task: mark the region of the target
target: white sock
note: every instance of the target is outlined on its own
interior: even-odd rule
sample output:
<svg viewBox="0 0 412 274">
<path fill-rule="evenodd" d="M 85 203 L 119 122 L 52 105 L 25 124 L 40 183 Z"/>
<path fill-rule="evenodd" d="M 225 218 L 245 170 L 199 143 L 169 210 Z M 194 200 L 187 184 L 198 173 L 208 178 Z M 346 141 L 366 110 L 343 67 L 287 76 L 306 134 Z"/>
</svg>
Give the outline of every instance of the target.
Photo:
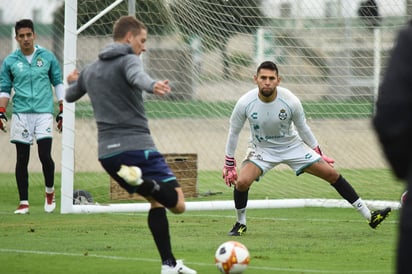
<svg viewBox="0 0 412 274">
<path fill-rule="evenodd" d="M 237 217 L 237 222 L 239 222 L 241 224 L 246 225 L 246 208 L 241 208 L 243 209 L 236 209 Z"/>
<path fill-rule="evenodd" d="M 355 201 L 352 205 L 363 217 L 369 221 L 371 220 L 371 214 L 370 210 L 365 203 L 360 197 L 359 199 Z"/>
<path fill-rule="evenodd" d="M 54 186 L 52 187 L 46 187 L 46 193 L 53 193 L 54 191 Z"/>
<path fill-rule="evenodd" d="M 29 204 L 28 200 L 21 200 L 19 204 L 22 205 L 29 205 Z"/>
</svg>

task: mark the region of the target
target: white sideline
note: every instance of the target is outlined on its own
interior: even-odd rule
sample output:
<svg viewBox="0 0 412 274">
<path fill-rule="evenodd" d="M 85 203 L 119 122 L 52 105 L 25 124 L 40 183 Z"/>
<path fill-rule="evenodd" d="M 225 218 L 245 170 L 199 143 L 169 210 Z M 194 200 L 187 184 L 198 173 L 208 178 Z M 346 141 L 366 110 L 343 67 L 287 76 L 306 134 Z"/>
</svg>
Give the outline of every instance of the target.
<svg viewBox="0 0 412 274">
<path fill-rule="evenodd" d="M 248 209 L 282 208 L 320 207 L 335 208 L 348 208 L 352 207 L 349 203 L 341 199 L 267 199 L 263 200 L 248 200 Z M 150 203 L 125 203 L 123 204 L 98 204 L 76 205 L 72 205 L 71 210 L 63 213 L 78 213 L 82 214 L 87 213 L 99 213 L 130 212 L 147 212 L 150 208 Z M 189 211 L 216 210 L 230 210 L 234 209 L 234 204 L 232 200 L 227 200 L 223 201 L 207 201 L 191 202 L 193 201 L 186 202 L 186 210 Z M 366 203 L 372 210 L 390 207 L 395 210 L 400 208 L 400 202 L 388 201 L 366 200 Z"/>
<path fill-rule="evenodd" d="M 29 250 L 15 249 L 0 248 L 0 253 L 6 253 L 29 254 L 44 255 L 48 255 L 57 256 L 55 255 L 64 256 L 82 257 L 86 256 L 82 253 L 53 252 L 51 251 Z M 342 273 L 342 271 L 328 270 L 304 269 L 278 268 L 280 267 L 267 267 L 249 266 L 248 269 L 264 270 L 268 270 L 270 272 L 276 271 L 276 273 L 282 272 L 283 273 L 287 272 L 308 273 L 318 273 L 316 274 L 325 273 L 330 273 L 328 274 L 337 273 Z M 152 262 L 158 264 L 159 260 L 157 259 L 144 258 L 132 257 L 110 256 L 94 254 L 89 253 L 87 257 L 101 258 L 113 260 L 120 260 L 137 261 Z M 386 273 L 386 271 L 378 270 L 349 270 L 344 273 L 354 273 L 358 274 L 363 273 Z M 190 262 L 191 265 L 206 266 L 212 266 L 212 263 Z M 61 273 L 66 273 L 65 271 Z"/>
</svg>

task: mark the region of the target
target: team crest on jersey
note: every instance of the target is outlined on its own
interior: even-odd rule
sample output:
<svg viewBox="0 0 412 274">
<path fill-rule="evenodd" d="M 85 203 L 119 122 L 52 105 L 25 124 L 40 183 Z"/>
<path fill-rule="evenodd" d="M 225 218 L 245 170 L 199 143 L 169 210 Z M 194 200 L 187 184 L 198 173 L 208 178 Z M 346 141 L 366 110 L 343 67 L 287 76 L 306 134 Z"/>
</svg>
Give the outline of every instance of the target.
<svg viewBox="0 0 412 274">
<path fill-rule="evenodd" d="M 26 129 L 24 129 L 22 133 L 22 137 L 25 139 L 27 139 L 29 136 L 29 131 Z"/>
<path fill-rule="evenodd" d="M 36 62 L 36 64 L 38 67 L 42 67 L 43 65 L 43 60 L 40 58 L 38 58 Z"/>
<path fill-rule="evenodd" d="M 287 114 L 285 109 L 281 109 L 278 116 L 280 120 L 286 120 L 287 118 Z"/>
</svg>

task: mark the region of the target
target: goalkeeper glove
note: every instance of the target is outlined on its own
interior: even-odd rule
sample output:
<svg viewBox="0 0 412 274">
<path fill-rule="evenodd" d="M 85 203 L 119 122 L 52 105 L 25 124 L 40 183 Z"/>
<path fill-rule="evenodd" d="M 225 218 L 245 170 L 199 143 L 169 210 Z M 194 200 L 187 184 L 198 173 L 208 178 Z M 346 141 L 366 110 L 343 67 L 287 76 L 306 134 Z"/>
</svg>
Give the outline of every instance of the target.
<svg viewBox="0 0 412 274">
<path fill-rule="evenodd" d="M 63 127 L 62 129 L 63 119 L 63 103 L 60 103 L 59 106 L 59 112 L 57 116 L 56 115 L 57 128 L 58 132 L 60 132 L 61 134 Z"/>
<path fill-rule="evenodd" d="M 335 162 L 335 160 L 334 159 L 329 157 L 322 153 L 322 152 L 319 146 L 318 146 L 314 148 L 314 151 L 321 156 L 322 159 L 331 166 L 333 167 Z"/>
<path fill-rule="evenodd" d="M 2 132 L 7 132 L 7 123 L 6 123 L 8 120 L 5 113 L 6 111 L 7 110 L 3 107 L 0 107 L 0 130 L 4 131 Z"/>
<path fill-rule="evenodd" d="M 238 177 L 237 175 L 236 166 L 236 161 L 233 157 L 225 156 L 225 163 L 223 169 L 223 179 L 224 179 L 227 186 L 231 187 L 232 184 L 236 184 L 235 183 Z"/>
</svg>

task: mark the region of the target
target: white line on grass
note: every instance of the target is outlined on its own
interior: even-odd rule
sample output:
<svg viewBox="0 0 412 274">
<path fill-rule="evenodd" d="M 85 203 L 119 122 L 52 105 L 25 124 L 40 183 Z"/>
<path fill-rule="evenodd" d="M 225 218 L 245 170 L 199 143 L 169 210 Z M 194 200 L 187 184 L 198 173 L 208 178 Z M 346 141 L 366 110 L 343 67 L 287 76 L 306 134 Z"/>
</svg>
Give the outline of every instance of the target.
<svg viewBox="0 0 412 274">
<path fill-rule="evenodd" d="M 320 218 L 295 218 L 297 217 L 292 218 L 272 217 L 262 217 L 248 216 L 248 219 L 262 220 L 277 221 L 293 221 L 300 222 L 304 221 L 317 222 L 324 222 L 328 223 L 333 222 L 343 222 L 348 223 L 346 222 L 359 223 L 365 223 L 365 220 L 361 217 L 350 220 L 339 218 L 334 219 Z M 222 214 L 221 215 L 213 214 L 208 214 L 204 211 L 201 211 L 201 213 L 191 212 L 186 212 L 182 215 L 171 215 L 170 219 L 176 216 L 176 218 L 193 217 L 219 218 L 226 219 L 232 219 L 236 218 L 235 214 L 226 215 Z M 109 214 L 119 214 L 129 216 L 147 216 L 147 213 L 143 213 L 137 212 L 139 213 L 106 213 Z M 385 220 L 385 223 L 397 224 L 399 222 L 396 220 Z"/>
<path fill-rule="evenodd" d="M 79 253 L 55 252 L 48 251 L 30 250 L 12 249 L 8 249 L 0 248 L 0 252 L 7 253 L 29 254 L 59 256 L 87 257 L 100 258 L 105 259 L 118 260 L 139 261 L 150 262 L 154 262 L 158 263 L 160 261 L 157 259 L 129 257 L 112 256 L 93 254 L 88 253 L 87 255 Z M 287 272 L 294 273 L 292 272 L 305 273 L 341 273 L 339 274 L 348 273 L 386 273 L 386 271 L 378 270 L 363 270 L 343 271 L 307 269 L 293 269 L 287 268 L 265 267 L 259 267 L 249 266 L 248 269 L 263 270 L 274 271 L 278 271 L 282 273 Z M 211 264 L 197 262 L 190 262 L 191 265 L 208 266 L 214 266 Z"/>
</svg>

